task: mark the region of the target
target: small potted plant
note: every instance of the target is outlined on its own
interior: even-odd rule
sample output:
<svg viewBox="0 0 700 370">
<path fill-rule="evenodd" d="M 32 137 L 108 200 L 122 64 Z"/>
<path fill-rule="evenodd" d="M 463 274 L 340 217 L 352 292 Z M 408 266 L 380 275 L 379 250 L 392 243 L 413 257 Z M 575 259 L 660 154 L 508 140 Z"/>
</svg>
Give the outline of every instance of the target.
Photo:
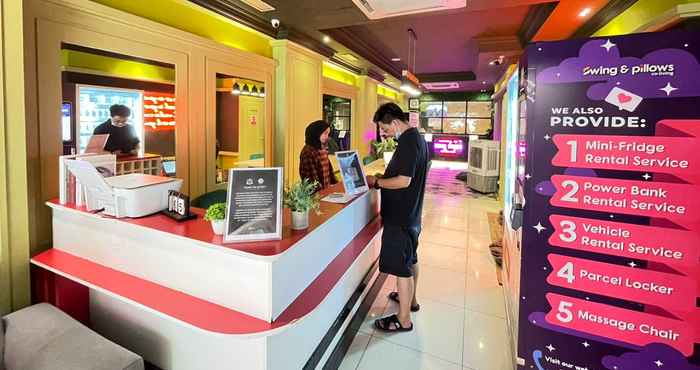
<svg viewBox="0 0 700 370">
<path fill-rule="evenodd" d="M 225 230 L 225 221 L 226 203 L 216 203 L 207 208 L 204 218 L 205 221 L 210 221 L 212 226 L 213 232 L 217 235 L 223 235 Z"/>
<path fill-rule="evenodd" d="M 292 211 L 292 229 L 297 230 L 303 230 L 309 227 L 309 211 L 312 210 L 319 212 L 320 202 L 316 191 L 319 185 L 317 181 L 312 182 L 307 179 L 303 179 L 295 183 L 285 191 L 284 200 L 284 205 Z"/>
<path fill-rule="evenodd" d="M 386 166 L 390 162 L 395 150 L 397 146 L 397 142 L 392 138 L 386 138 L 383 140 L 375 143 L 375 149 L 377 153 L 377 156 L 382 157 L 384 160 Z"/>
</svg>

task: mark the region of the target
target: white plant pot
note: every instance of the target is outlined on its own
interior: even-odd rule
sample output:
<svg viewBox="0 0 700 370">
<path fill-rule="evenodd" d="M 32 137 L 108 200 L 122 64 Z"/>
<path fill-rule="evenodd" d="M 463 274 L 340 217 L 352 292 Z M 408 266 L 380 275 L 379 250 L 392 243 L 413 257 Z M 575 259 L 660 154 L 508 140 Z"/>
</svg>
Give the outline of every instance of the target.
<svg viewBox="0 0 700 370">
<path fill-rule="evenodd" d="M 214 234 L 219 235 L 223 235 L 225 230 L 225 220 L 213 220 L 212 219 L 211 224 Z"/>
<path fill-rule="evenodd" d="M 309 224 L 309 215 L 308 211 L 306 212 L 298 212 L 292 211 L 292 229 L 297 230 L 303 230 L 308 228 Z"/>
<path fill-rule="evenodd" d="M 393 156 L 394 152 L 393 151 L 391 152 L 383 152 L 383 157 L 385 164 L 385 168 L 389 164 Z"/>
</svg>

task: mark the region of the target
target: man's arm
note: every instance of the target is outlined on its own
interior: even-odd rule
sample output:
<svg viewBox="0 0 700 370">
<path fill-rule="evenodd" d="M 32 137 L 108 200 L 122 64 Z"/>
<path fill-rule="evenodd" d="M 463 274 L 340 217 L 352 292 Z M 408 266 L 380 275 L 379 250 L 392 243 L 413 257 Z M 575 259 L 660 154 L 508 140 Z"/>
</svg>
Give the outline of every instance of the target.
<svg viewBox="0 0 700 370">
<path fill-rule="evenodd" d="M 394 177 L 388 178 L 377 178 L 373 176 L 368 176 L 368 186 L 373 187 L 378 181 L 378 187 L 386 189 L 395 190 L 407 188 L 410 186 L 412 178 L 403 175 L 399 175 Z"/>
</svg>

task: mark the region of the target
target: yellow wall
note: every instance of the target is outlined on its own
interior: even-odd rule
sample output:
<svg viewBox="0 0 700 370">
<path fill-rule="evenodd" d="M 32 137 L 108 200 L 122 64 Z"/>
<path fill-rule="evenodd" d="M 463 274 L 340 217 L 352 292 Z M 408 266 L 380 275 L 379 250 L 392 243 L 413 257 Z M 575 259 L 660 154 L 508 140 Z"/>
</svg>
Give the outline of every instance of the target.
<svg viewBox="0 0 700 370">
<path fill-rule="evenodd" d="M 378 106 L 377 82 L 366 76 L 360 76 L 357 81 L 357 85 L 359 89 L 357 109 L 358 118 L 356 118 L 358 135 L 354 136 L 359 139 L 357 147 L 361 158 L 368 155 L 370 151 L 369 139 L 375 137 L 376 130 L 376 126 L 372 120 L 374 114 Z"/>
<path fill-rule="evenodd" d="M 386 87 L 378 84 L 377 89 L 377 94 L 388 98 L 395 101 L 400 101 L 400 96 L 401 94 L 392 89 Z"/>
<path fill-rule="evenodd" d="M 64 49 L 61 51 L 62 65 L 68 67 L 87 70 L 95 72 L 107 74 L 111 76 L 134 79 L 158 81 L 175 83 L 175 72 L 174 68 L 167 68 L 155 65 L 120 59 L 78 51 Z"/>
<path fill-rule="evenodd" d="M 264 154 L 265 127 L 265 105 L 263 99 L 243 96 L 239 97 L 239 160 L 243 161 L 248 160 L 252 154 Z M 253 117 L 255 117 L 255 124 L 252 124 Z"/>
<path fill-rule="evenodd" d="M 356 75 L 350 72 L 330 64 L 324 61 L 323 66 L 323 71 L 322 69 L 323 76 L 348 85 L 354 86 L 356 83 Z"/>
<path fill-rule="evenodd" d="M 647 24 L 666 11 L 678 5 L 685 4 L 700 3 L 700 0 L 639 0 L 633 5 L 595 33 L 594 36 L 603 36 L 624 35 L 632 32 Z"/>
<path fill-rule="evenodd" d="M 258 32 L 236 23 L 185 0 L 150 0 L 146 1 L 130 0 L 92 0 L 92 1 L 173 27 L 207 38 L 225 45 L 268 57 L 272 57 L 272 51 L 269 42 L 271 38 Z"/>
<path fill-rule="evenodd" d="M 23 44 L 23 1 L 3 1 L 0 22 L 1 41 L 0 52 L 0 134 L 0 315 L 30 304 L 29 286 L 30 218 L 28 178 L 27 137 L 25 119 Z"/>
</svg>

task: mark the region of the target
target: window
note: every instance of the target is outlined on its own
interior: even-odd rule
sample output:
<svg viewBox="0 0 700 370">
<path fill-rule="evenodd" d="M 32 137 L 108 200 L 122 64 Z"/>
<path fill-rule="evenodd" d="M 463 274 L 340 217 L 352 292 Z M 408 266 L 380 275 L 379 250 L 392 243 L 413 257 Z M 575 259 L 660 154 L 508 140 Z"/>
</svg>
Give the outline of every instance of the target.
<svg viewBox="0 0 700 370">
<path fill-rule="evenodd" d="M 327 95 L 323 95 L 324 120 L 331 125 L 330 139 L 334 141 L 329 143 L 329 151 L 332 155 L 336 151 L 344 151 L 350 149 L 351 137 L 351 100 L 343 98 Z"/>
<path fill-rule="evenodd" d="M 440 133 L 464 135 L 485 135 L 489 133 L 492 128 L 491 107 L 491 101 L 424 101 L 420 103 L 420 121 L 422 130 L 428 133 Z"/>
</svg>

